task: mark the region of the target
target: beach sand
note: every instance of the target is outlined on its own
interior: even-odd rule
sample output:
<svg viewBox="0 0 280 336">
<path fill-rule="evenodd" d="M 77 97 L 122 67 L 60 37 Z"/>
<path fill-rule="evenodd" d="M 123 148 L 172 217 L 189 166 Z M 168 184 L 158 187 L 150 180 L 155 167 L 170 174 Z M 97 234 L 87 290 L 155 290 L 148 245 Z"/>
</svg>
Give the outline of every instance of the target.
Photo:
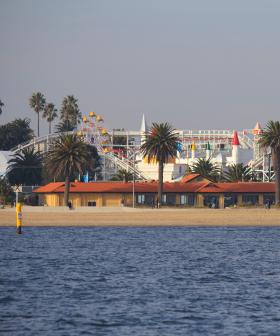
<svg viewBox="0 0 280 336">
<path fill-rule="evenodd" d="M 263 208 L 221 209 L 144 209 L 118 208 L 79 208 L 72 210 L 62 207 L 58 208 L 38 207 L 31 207 L 23 206 L 23 227 L 26 226 L 280 226 L 280 210 L 276 209 L 272 209 L 268 210 Z M 15 208 L 0 209 L 0 226 L 15 226 Z"/>
</svg>

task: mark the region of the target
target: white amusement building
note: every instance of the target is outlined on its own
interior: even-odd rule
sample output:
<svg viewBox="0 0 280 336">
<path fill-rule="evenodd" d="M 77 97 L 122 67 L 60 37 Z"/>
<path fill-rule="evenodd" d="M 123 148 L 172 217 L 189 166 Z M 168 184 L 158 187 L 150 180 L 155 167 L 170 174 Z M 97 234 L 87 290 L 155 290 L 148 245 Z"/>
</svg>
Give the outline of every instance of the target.
<svg viewBox="0 0 280 336">
<path fill-rule="evenodd" d="M 239 130 L 177 130 L 180 138 L 180 149 L 178 150 L 177 157 L 168 161 L 164 167 L 164 181 L 169 181 L 180 180 L 186 173 L 191 166 L 200 158 L 210 159 L 215 164 L 226 170 L 229 165 L 240 163 L 251 166 L 265 182 L 268 178 L 268 174 L 270 163 L 269 153 L 267 153 L 259 147 L 258 142 L 262 129 L 258 122 L 253 129 Z M 121 168 L 132 172 L 136 179 L 157 180 L 158 176 L 158 165 L 155 163 L 148 163 L 146 159 L 142 157 L 139 149 L 145 138 L 145 133 L 149 130 L 143 114 L 140 130 L 136 131 L 129 131 L 122 129 L 107 130 L 104 126 L 103 118 L 91 111 L 88 116 L 83 116 L 81 127 L 76 132 L 84 137 L 85 141 L 96 146 L 99 153 L 102 158 L 102 168 L 98 175 L 99 179 L 108 180 Z M 22 144 L 11 150 L 11 152 L 0 152 L 0 175 L 4 175 L 7 170 L 7 163 L 12 154 L 17 152 L 24 148 L 32 146 L 43 152 L 47 151 L 52 140 L 58 136 L 57 132 L 53 134 L 34 139 L 28 143 Z"/>
</svg>

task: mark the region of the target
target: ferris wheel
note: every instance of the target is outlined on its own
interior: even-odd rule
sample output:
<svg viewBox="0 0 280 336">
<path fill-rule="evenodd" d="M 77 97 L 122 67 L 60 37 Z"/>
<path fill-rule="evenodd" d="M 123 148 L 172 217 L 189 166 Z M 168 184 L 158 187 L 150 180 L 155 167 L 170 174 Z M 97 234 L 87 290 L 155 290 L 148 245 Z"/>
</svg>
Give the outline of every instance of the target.
<svg viewBox="0 0 280 336">
<path fill-rule="evenodd" d="M 115 174 L 120 168 L 135 173 L 135 175 L 143 179 L 147 178 L 135 167 L 135 163 L 128 158 L 128 155 L 119 157 L 118 153 L 114 151 L 110 136 L 107 130 L 104 126 L 104 120 L 101 115 L 97 115 L 96 113 L 92 111 L 82 117 L 82 122 L 81 127 L 78 133 L 83 138 L 85 142 L 91 145 L 95 146 L 101 157 L 102 161 L 103 179 L 106 180 L 106 176 L 111 176 Z M 135 160 L 135 153 L 133 153 L 133 157 Z"/>
<path fill-rule="evenodd" d="M 81 128 L 79 132 L 78 131 L 79 135 L 83 136 L 85 142 L 95 146 L 100 153 L 105 154 L 111 152 L 112 149 L 110 145 L 110 137 L 107 130 L 104 126 L 104 120 L 102 116 L 95 113 L 95 112 L 91 111 L 88 115 L 84 115 L 82 118 L 82 123 Z"/>
</svg>

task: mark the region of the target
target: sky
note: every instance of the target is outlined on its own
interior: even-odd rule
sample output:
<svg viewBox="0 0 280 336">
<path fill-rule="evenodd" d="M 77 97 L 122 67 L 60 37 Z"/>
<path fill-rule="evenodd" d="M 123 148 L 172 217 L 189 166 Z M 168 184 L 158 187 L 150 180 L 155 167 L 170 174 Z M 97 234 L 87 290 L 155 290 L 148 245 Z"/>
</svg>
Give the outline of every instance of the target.
<svg viewBox="0 0 280 336">
<path fill-rule="evenodd" d="M 36 114 L 30 109 L 28 101 L 33 92 L 42 92 L 48 101 L 60 108 L 63 97 L 72 94 L 78 99 L 80 109 L 83 114 L 93 111 L 103 116 L 106 127 L 139 130 L 143 112 L 148 122 L 168 122 L 178 129 L 252 129 L 258 120 L 264 127 L 268 120 L 279 120 L 280 102 L 280 42 L 280 0 L 274 0 L 74 0 L 0 0 L 0 98 L 5 104 L 0 120 L 1 124 L 19 117 L 30 117 L 32 127 L 36 129 Z M 41 121 L 43 133 L 47 134 L 47 122 Z"/>
</svg>

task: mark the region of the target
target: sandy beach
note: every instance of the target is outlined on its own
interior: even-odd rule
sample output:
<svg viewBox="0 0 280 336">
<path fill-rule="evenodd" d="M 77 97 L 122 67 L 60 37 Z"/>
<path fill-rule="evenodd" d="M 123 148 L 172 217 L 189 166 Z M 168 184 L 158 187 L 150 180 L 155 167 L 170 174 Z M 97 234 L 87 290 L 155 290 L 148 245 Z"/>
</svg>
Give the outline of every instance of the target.
<svg viewBox="0 0 280 336">
<path fill-rule="evenodd" d="M 62 207 L 58 208 L 38 207 L 29 207 L 25 206 L 23 209 L 23 226 L 280 226 L 280 210 L 273 209 L 269 210 L 261 208 L 248 209 L 244 208 L 240 209 L 142 209 L 120 208 L 79 208 L 72 210 Z M 0 226 L 15 226 L 15 208 L 0 209 Z"/>
</svg>

